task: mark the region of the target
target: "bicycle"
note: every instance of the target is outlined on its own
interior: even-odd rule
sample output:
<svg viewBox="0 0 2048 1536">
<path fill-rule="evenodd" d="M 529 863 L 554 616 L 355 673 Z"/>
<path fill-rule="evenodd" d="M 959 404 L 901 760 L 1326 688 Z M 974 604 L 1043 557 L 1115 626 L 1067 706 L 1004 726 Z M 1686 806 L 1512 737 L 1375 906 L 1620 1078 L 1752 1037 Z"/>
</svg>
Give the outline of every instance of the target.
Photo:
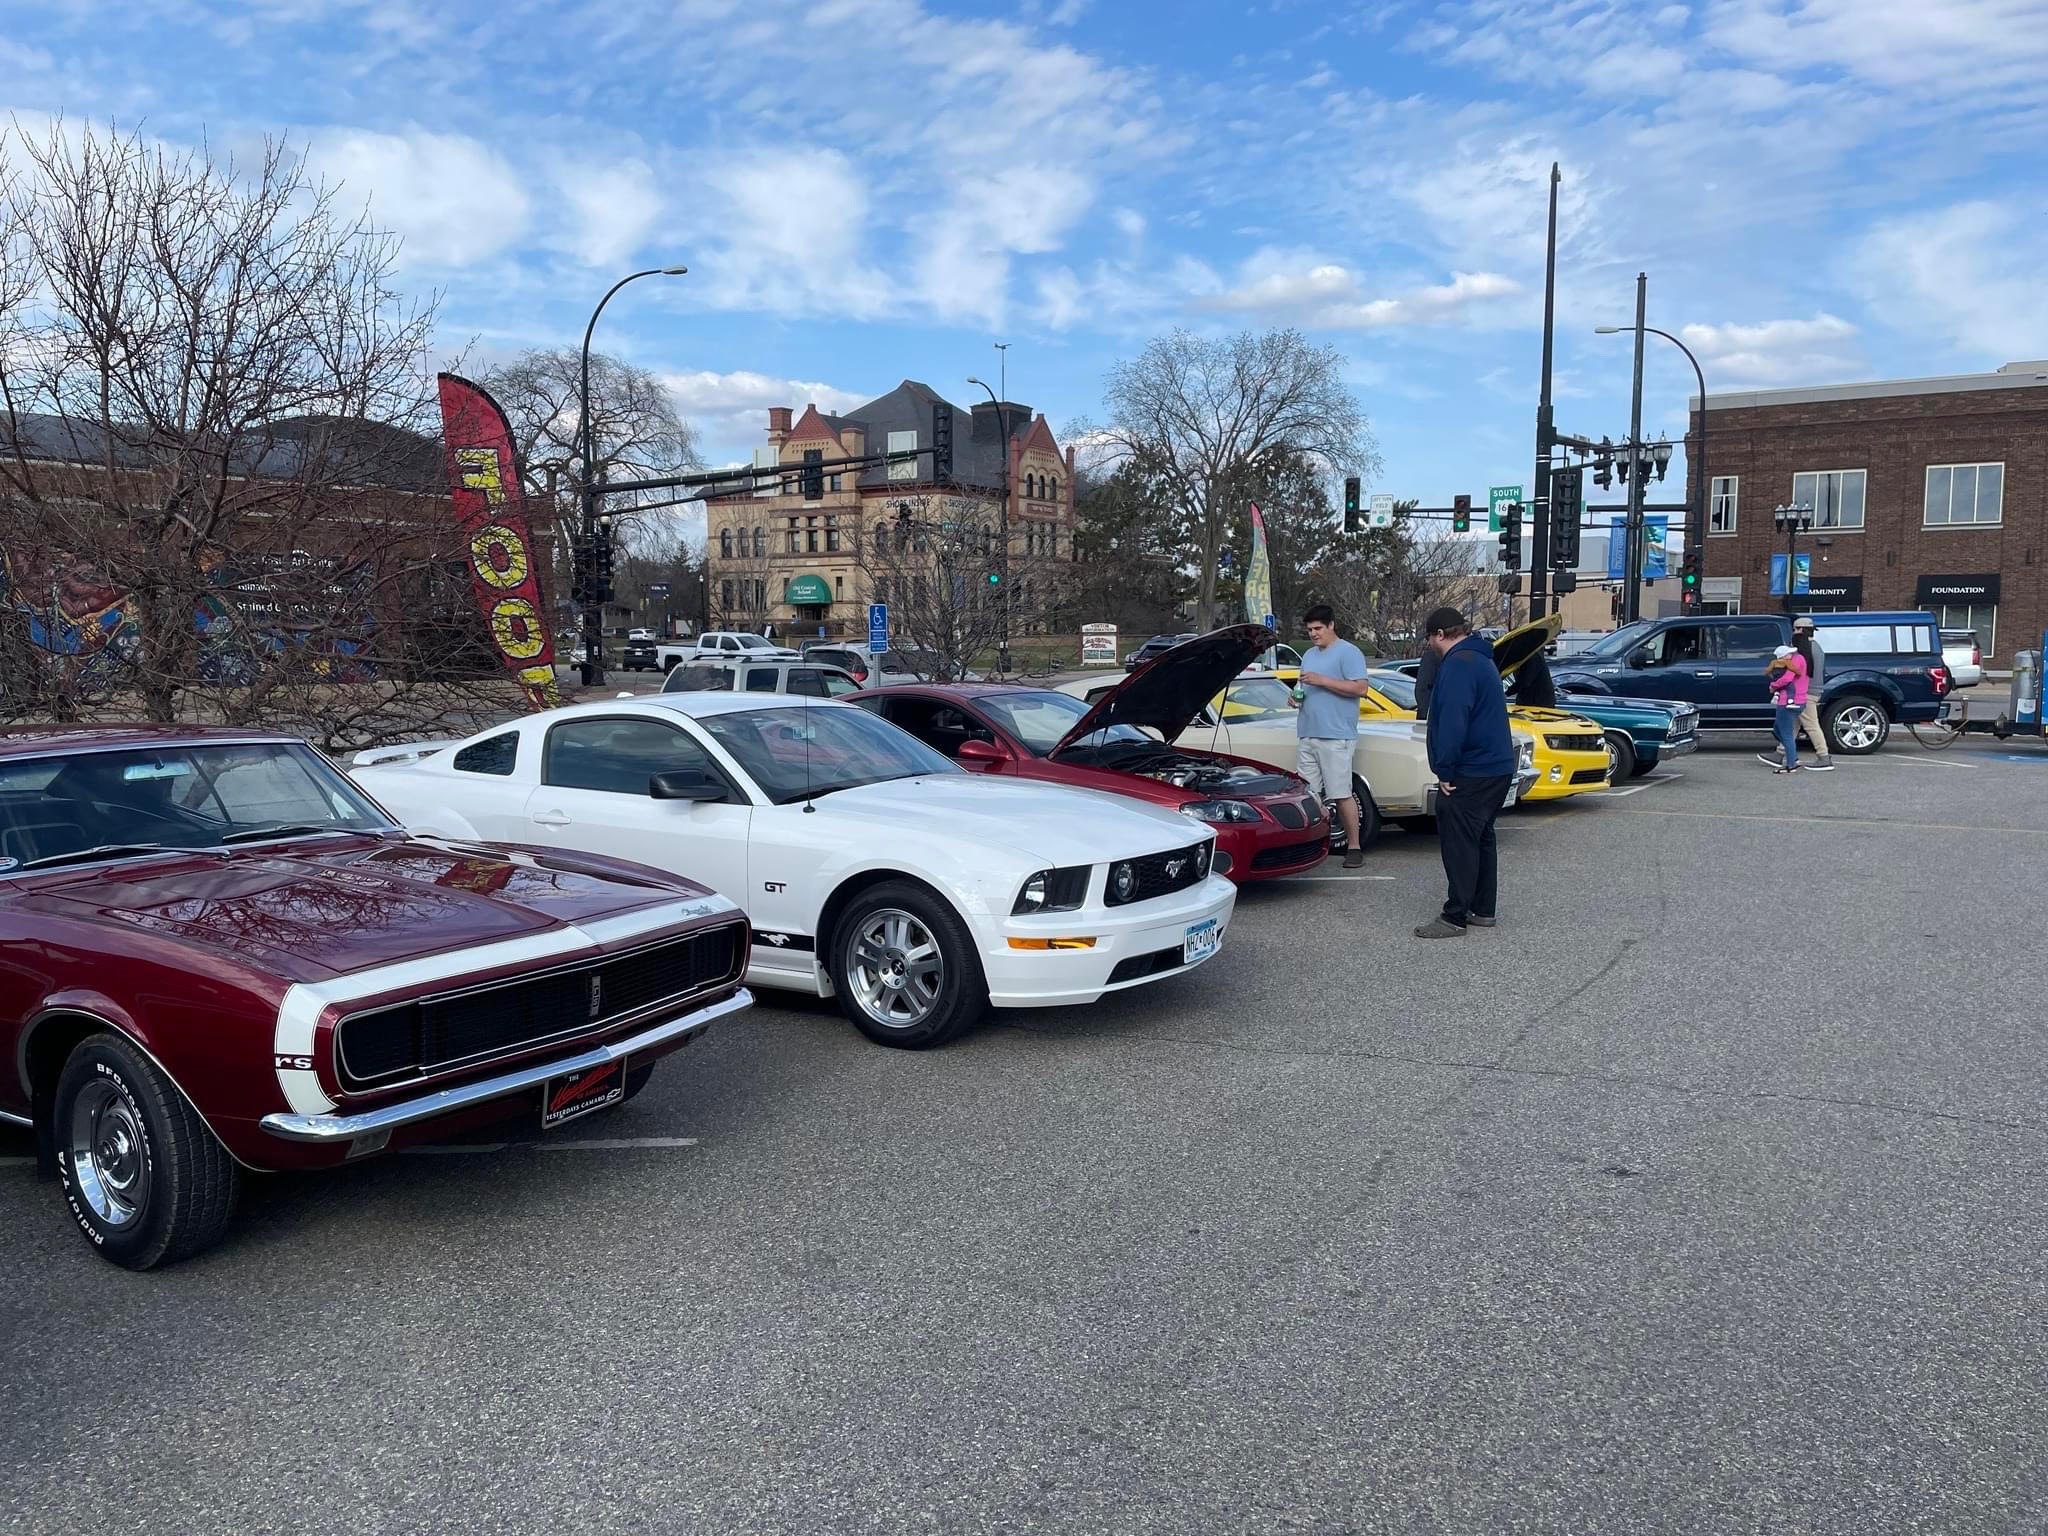
<svg viewBox="0 0 2048 1536">
<path fill-rule="evenodd" d="M 1941 750 L 1953 745 L 1963 737 L 1967 730 L 1968 700 L 1952 700 L 1944 709 L 1941 717 L 1935 721 L 1908 725 L 1908 729 L 1917 743 L 1930 750 Z"/>
</svg>

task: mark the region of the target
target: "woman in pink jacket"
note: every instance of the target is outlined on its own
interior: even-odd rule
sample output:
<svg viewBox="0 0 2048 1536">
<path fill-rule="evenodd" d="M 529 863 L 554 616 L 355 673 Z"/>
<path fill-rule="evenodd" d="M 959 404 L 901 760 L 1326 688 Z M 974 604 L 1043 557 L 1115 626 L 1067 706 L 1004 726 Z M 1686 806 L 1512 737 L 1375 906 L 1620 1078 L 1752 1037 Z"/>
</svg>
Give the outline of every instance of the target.
<svg viewBox="0 0 2048 1536">
<path fill-rule="evenodd" d="M 1764 762 L 1773 764 L 1776 773 L 1787 774 L 1799 771 L 1797 741 L 1800 715 L 1807 701 L 1809 682 L 1805 658 L 1791 646 L 1778 646 L 1770 667 L 1770 687 L 1774 697 L 1774 727 L 1782 749 L 1782 760 L 1759 754 Z"/>
</svg>

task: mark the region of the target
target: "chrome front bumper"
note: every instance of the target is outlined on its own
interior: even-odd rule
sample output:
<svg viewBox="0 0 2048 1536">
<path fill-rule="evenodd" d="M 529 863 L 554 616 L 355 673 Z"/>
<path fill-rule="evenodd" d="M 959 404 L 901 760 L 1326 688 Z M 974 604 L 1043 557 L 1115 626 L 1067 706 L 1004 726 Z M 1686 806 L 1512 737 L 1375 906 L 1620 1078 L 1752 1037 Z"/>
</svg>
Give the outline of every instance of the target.
<svg viewBox="0 0 2048 1536">
<path fill-rule="evenodd" d="M 287 1140 L 327 1144 L 387 1135 L 395 1129 L 536 1086 L 563 1074 L 589 1070 L 651 1048 L 669 1044 L 753 1005 L 753 994 L 743 986 L 728 999 L 659 1024 L 631 1037 L 565 1057 L 549 1059 L 491 1078 L 442 1089 L 428 1095 L 352 1114 L 322 1114 L 272 1113 L 259 1122 L 266 1132 Z"/>
</svg>

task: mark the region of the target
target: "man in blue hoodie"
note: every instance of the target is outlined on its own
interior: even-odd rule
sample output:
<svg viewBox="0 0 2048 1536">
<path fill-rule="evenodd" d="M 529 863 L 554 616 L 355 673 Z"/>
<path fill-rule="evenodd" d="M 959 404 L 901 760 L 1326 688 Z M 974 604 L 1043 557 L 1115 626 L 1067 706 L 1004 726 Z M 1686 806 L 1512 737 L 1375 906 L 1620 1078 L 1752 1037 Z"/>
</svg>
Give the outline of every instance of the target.
<svg viewBox="0 0 2048 1536">
<path fill-rule="evenodd" d="M 1496 920 L 1497 854 L 1494 824 L 1513 780 L 1517 757 L 1503 688 L 1490 641 L 1470 633 L 1464 616 L 1454 608 L 1439 608 L 1426 621 L 1427 646 L 1441 658 L 1427 718 L 1427 757 L 1439 783 L 1436 810 L 1441 855 L 1449 890 L 1440 916 L 1414 930 L 1417 938 L 1462 938 L 1470 925 L 1493 927 Z"/>
</svg>

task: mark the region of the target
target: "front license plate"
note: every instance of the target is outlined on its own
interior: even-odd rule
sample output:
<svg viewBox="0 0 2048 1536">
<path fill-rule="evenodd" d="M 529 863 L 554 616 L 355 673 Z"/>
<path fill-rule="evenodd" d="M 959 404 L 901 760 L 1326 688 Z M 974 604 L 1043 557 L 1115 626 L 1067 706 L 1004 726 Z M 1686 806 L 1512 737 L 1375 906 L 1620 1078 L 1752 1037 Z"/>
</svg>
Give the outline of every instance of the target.
<svg viewBox="0 0 2048 1536">
<path fill-rule="evenodd" d="M 627 1062 L 621 1059 L 602 1066 L 549 1079 L 544 1086 L 541 1120 L 542 1129 L 551 1129 L 587 1114 L 620 1103 L 624 1096 Z"/>
<path fill-rule="evenodd" d="M 1184 939 L 1184 964 L 1190 965 L 1207 958 L 1215 953 L 1220 943 L 1216 920 L 1212 919 L 1187 927 Z"/>
</svg>

